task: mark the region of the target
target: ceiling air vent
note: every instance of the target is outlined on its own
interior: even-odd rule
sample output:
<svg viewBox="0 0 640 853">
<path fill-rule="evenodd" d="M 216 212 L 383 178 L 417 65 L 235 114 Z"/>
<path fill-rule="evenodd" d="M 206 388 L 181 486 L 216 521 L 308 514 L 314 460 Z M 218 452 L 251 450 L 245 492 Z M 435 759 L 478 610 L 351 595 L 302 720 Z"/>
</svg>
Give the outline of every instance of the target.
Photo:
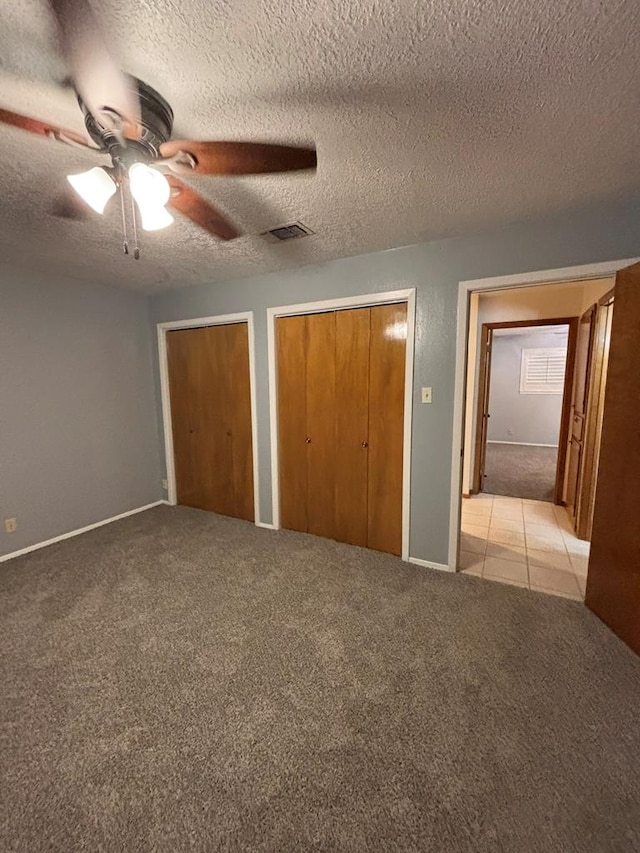
<svg viewBox="0 0 640 853">
<path fill-rule="evenodd" d="M 267 231 L 262 235 L 272 240 L 283 241 L 300 238 L 315 233 L 299 222 L 291 224 L 277 227 Z"/>
</svg>

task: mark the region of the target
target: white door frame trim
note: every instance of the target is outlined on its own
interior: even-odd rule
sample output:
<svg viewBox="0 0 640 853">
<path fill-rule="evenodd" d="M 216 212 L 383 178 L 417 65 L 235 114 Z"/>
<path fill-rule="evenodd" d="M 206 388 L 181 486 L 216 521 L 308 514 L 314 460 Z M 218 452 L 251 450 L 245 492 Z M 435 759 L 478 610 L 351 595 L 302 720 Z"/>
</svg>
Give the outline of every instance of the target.
<svg viewBox="0 0 640 853">
<path fill-rule="evenodd" d="M 275 339 L 275 322 L 277 317 L 317 313 L 328 311 L 371 306 L 402 302 L 407 302 L 407 334 L 406 349 L 403 448 L 402 542 L 401 558 L 409 561 L 410 515 L 411 443 L 415 333 L 416 288 L 402 290 L 391 291 L 274 307 L 267 310 L 268 357 L 271 449 L 272 503 L 272 519 L 274 528 L 280 529 L 278 437 L 277 400 L 277 373 Z"/>
<path fill-rule="evenodd" d="M 259 475 L 257 429 L 254 316 L 252 311 L 159 323 L 157 327 L 161 394 L 166 467 L 168 492 L 166 501 L 171 505 L 175 505 L 177 501 L 174 457 L 166 338 L 167 331 L 192 328 L 240 323 L 246 323 L 248 332 L 250 383 L 250 397 L 253 467 L 254 511 L 255 524 L 261 527 L 259 504 Z"/>
<path fill-rule="evenodd" d="M 455 379 L 451 481 L 450 523 L 448 561 L 451 572 L 457 570 L 462 484 L 462 460 L 464 436 L 465 396 L 466 385 L 469 300 L 471 292 L 484 291 L 595 279 L 613 276 L 619 270 L 638 262 L 638 258 L 620 260 L 481 279 L 460 281 L 458 287 Z"/>
</svg>

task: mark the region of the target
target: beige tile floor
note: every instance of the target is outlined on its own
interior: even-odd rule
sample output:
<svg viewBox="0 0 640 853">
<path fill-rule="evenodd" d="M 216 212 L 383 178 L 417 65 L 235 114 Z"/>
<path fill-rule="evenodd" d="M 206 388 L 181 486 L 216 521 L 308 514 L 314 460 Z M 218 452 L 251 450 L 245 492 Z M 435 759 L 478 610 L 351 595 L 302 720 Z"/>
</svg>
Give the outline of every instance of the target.
<svg viewBox="0 0 640 853">
<path fill-rule="evenodd" d="M 462 501 L 462 526 L 459 559 L 459 569 L 464 573 L 537 591 L 580 600 L 584 599 L 586 584 L 589 543 L 578 539 L 573 532 L 566 509 L 545 502 L 481 494 Z"/>
</svg>

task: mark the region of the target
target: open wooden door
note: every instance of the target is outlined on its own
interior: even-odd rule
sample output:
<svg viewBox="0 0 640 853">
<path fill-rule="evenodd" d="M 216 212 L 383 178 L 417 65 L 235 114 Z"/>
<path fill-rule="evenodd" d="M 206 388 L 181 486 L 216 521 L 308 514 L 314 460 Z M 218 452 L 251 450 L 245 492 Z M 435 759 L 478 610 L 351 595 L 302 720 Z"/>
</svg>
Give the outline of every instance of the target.
<svg viewBox="0 0 640 853">
<path fill-rule="evenodd" d="M 584 435 L 584 443 L 580 476 L 580 490 L 578 495 L 575 528 L 576 534 L 579 538 L 590 541 L 592 536 L 593 517 L 600 449 L 612 322 L 614 299 L 614 290 L 601 299 L 597 306 L 590 369 L 590 378 Z"/>
<path fill-rule="evenodd" d="M 594 304 L 582 315 L 578 329 L 571 410 L 571 420 L 569 441 L 567 455 L 567 481 L 565 502 L 577 532 L 577 521 L 579 497 L 581 493 L 581 474 L 583 467 L 583 458 L 589 387 L 596 313 L 596 307 Z"/>
<path fill-rule="evenodd" d="M 493 328 L 483 323 L 482 330 L 481 347 L 479 367 L 478 403 L 476 419 L 476 442 L 474 452 L 474 464 L 473 493 L 477 494 L 483 491 L 485 476 L 488 425 L 489 413 L 490 379 L 491 369 L 491 355 L 493 336 Z"/>
<path fill-rule="evenodd" d="M 586 605 L 636 652 L 640 655 L 640 340 L 640 263 L 619 272 L 615 280 L 615 309 L 613 313 L 598 475 L 586 596 Z"/>
</svg>

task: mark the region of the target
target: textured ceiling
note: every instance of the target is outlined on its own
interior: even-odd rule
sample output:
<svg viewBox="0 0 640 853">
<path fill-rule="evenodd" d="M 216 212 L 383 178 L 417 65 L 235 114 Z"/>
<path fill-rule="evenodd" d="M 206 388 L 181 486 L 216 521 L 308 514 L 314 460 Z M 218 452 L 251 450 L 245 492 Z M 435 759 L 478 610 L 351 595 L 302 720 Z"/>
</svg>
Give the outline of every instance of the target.
<svg viewBox="0 0 640 853">
<path fill-rule="evenodd" d="M 193 179 L 194 186 L 224 210 L 246 235 L 230 244 L 218 243 L 184 220 L 162 232 L 144 235 L 140 262 L 122 257 L 117 210 L 81 223 L 50 215 L 65 174 L 92 166 L 94 160 L 84 152 L 6 128 L 0 129 L 0 248 L 3 256 L 32 266 L 148 291 L 237 277 L 473 231 L 640 190 L 640 41 L 640 4 L 635 0 L 394 0 L 102 0 L 93 5 L 125 70 L 147 81 L 169 100 L 175 112 L 175 136 L 317 144 L 319 161 L 318 175 Z M 0 105 L 80 130 L 83 124 L 71 91 L 58 85 L 67 72 L 57 52 L 48 10 L 43 0 L 0 0 Z M 316 235 L 286 244 L 273 244 L 258 236 L 264 229 L 301 219 Z"/>
</svg>

